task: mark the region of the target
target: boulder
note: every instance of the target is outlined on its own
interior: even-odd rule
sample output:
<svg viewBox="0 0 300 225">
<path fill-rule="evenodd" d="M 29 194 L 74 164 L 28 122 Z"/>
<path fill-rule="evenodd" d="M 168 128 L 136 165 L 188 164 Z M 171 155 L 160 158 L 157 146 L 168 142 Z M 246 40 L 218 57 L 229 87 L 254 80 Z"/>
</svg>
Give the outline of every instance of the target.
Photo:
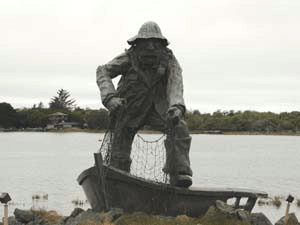
<svg viewBox="0 0 300 225">
<path fill-rule="evenodd" d="M 40 218 L 36 218 L 35 220 L 31 221 L 25 225 L 48 225 L 48 222 Z"/>
<path fill-rule="evenodd" d="M 237 219 L 239 220 L 250 224 L 250 214 L 249 212 L 238 209 L 236 209 L 229 205 L 219 200 L 217 200 L 214 206 L 209 207 L 208 211 L 207 212 L 204 216 L 204 218 L 208 219 L 212 218 L 211 219 L 220 221 L 230 219 Z"/>
<path fill-rule="evenodd" d="M 287 225 L 299 225 L 298 219 L 297 218 L 295 214 L 296 213 L 290 213 L 287 221 Z M 283 217 L 274 224 L 276 225 L 286 225 L 285 222 L 285 216 Z"/>
<path fill-rule="evenodd" d="M 23 210 L 16 208 L 14 212 L 15 217 L 18 222 L 25 223 L 25 224 L 29 223 L 29 222 L 34 220 L 34 214 L 29 210 Z"/>
<path fill-rule="evenodd" d="M 124 213 L 123 209 L 119 208 L 111 208 L 108 212 L 103 215 L 108 221 L 112 222 L 116 220 L 124 214 Z"/>
<path fill-rule="evenodd" d="M 81 208 L 75 208 L 70 215 L 70 217 L 75 217 L 79 215 L 81 213 L 85 211 Z"/>
<path fill-rule="evenodd" d="M 80 214 L 75 217 L 69 217 L 69 218 L 65 224 L 66 225 L 71 225 L 88 224 L 100 224 L 102 223 L 104 218 L 101 214 L 97 212 L 93 212 L 92 210 L 88 210 L 88 211 L 81 212 Z"/>
<path fill-rule="evenodd" d="M 252 213 L 250 217 L 251 224 L 254 225 L 272 225 L 272 224 L 268 218 L 262 213 Z"/>
<path fill-rule="evenodd" d="M 229 205 L 221 201 L 217 200 L 214 206 L 211 206 L 203 218 L 207 220 L 216 221 L 234 220 L 238 220 L 250 225 L 272 225 L 272 224 L 268 218 L 262 213 L 251 213 L 247 211 L 239 209 L 236 209 Z"/>
<path fill-rule="evenodd" d="M 11 225 L 25 225 L 23 223 L 19 222 L 14 218 L 16 217 L 10 216 L 12 217 L 8 217 L 8 224 Z"/>
</svg>

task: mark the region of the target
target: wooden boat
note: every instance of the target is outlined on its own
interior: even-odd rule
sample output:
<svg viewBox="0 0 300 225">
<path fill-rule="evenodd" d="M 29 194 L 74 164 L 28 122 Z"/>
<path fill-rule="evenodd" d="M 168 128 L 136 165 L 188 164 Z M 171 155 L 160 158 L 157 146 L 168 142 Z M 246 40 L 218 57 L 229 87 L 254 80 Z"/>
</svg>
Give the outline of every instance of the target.
<svg viewBox="0 0 300 225">
<path fill-rule="evenodd" d="M 89 202 L 93 210 L 100 211 L 112 208 L 121 208 L 126 212 L 142 211 L 151 214 L 157 214 L 167 216 L 174 216 L 184 214 L 193 217 L 199 217 L 205 214 L 209 207 L 215 204 L 215 200 L 221 200 L 225 202 L 229 199 L 235 198 L 234 207 L 246 210 L 250 212 L 253 208 L 258 197 L 267 198 L 267 193 L 255 190 L 228 188 L 223 189 L 215 188 L 182 188 L 173 186 L 169 184 L 158 183 L 134 176 L 115 168 L 103 164 L 101 153 L 96 153 L 95 156 L 96 165 L 82 172 L 79 176 L 77 180 L 83 188 Z M 240 199 L 246 198 L 246 203 L 242 206 Z"/>
</svg>

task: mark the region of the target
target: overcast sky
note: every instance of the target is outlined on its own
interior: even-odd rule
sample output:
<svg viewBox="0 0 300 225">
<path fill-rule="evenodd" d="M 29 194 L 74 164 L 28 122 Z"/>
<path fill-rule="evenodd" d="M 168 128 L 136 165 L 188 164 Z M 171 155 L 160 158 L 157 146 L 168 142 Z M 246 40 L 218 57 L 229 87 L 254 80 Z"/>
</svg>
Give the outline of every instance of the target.
<svg viewBox="0 0 300 225">
<path fill-rule="evenodd" d="M 83 1 L 73 0 L 1 0 L 0 7 L 0 102 L 8 102 L 15 108 L 29 107 L 42 101 L 46 107 L 59 88 L 67 89 L 75 99 L 78 106 L 96 109 L 102 107 L 95 74 L 97 66 L 106 63 L 129 47 L 126 41 L 136 34 L 143 23 L 150 20 L 158 23 L 164 35 L 170 42 L 170 46 L 183 68 L 184 94 L 187 109 L 198 109 L 202 112 L 212 112 L 218 110 L 248 110 L 282 112 L 287 111 L 300 111 L 300 0 L 193 0 L 147 0 L 87 0 Z"/>
</svg>

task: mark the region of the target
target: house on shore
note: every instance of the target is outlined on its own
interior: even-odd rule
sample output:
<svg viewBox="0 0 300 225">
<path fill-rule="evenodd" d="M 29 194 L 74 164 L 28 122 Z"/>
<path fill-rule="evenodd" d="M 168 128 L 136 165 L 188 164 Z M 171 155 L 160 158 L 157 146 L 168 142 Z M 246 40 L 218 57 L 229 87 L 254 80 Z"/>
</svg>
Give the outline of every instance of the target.
<svg viewBox="0 0 300 225">
<path fill-rule="evenodd" d="M 70 122 L 69 119 L 69 115 L 61 112 L 55 112 L 57 113 L 50 114 L 48 118 L 49 118 L 50 123 L 47 125 L 46 129 L 55 129 L 72 128 L 80 128 L 80 124 L 76 122 Z"/>
</svg>

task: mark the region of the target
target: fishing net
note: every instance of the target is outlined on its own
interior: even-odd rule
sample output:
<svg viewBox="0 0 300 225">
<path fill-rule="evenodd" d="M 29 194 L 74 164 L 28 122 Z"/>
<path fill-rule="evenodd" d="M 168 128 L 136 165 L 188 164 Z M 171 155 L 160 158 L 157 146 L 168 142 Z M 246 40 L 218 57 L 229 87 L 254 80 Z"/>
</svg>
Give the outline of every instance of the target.
<svg viewBox="0 0 300 225">
<path fill-rule="evenodd" d="M 166 140 L 166 135 L 160 135 L 157 139 L 153 140 L 147 140 L 144 134 L 138 133 L 135 136 L 132 146 L 131 157 L 132 161 L 131 165 L 130 174 L 138 177 L 157 182 L 164 183 L 169 183 L 169 178 L 166 173 L 163 172 L 163 169 L 166 157 L 166 152 L 164 144 L 165 138 Z M 112 146 L 113 132 L 112 130 L 108 130 L 103 138 L 100 150 L 105 164 L 110 165 Z"/>
</svg>

